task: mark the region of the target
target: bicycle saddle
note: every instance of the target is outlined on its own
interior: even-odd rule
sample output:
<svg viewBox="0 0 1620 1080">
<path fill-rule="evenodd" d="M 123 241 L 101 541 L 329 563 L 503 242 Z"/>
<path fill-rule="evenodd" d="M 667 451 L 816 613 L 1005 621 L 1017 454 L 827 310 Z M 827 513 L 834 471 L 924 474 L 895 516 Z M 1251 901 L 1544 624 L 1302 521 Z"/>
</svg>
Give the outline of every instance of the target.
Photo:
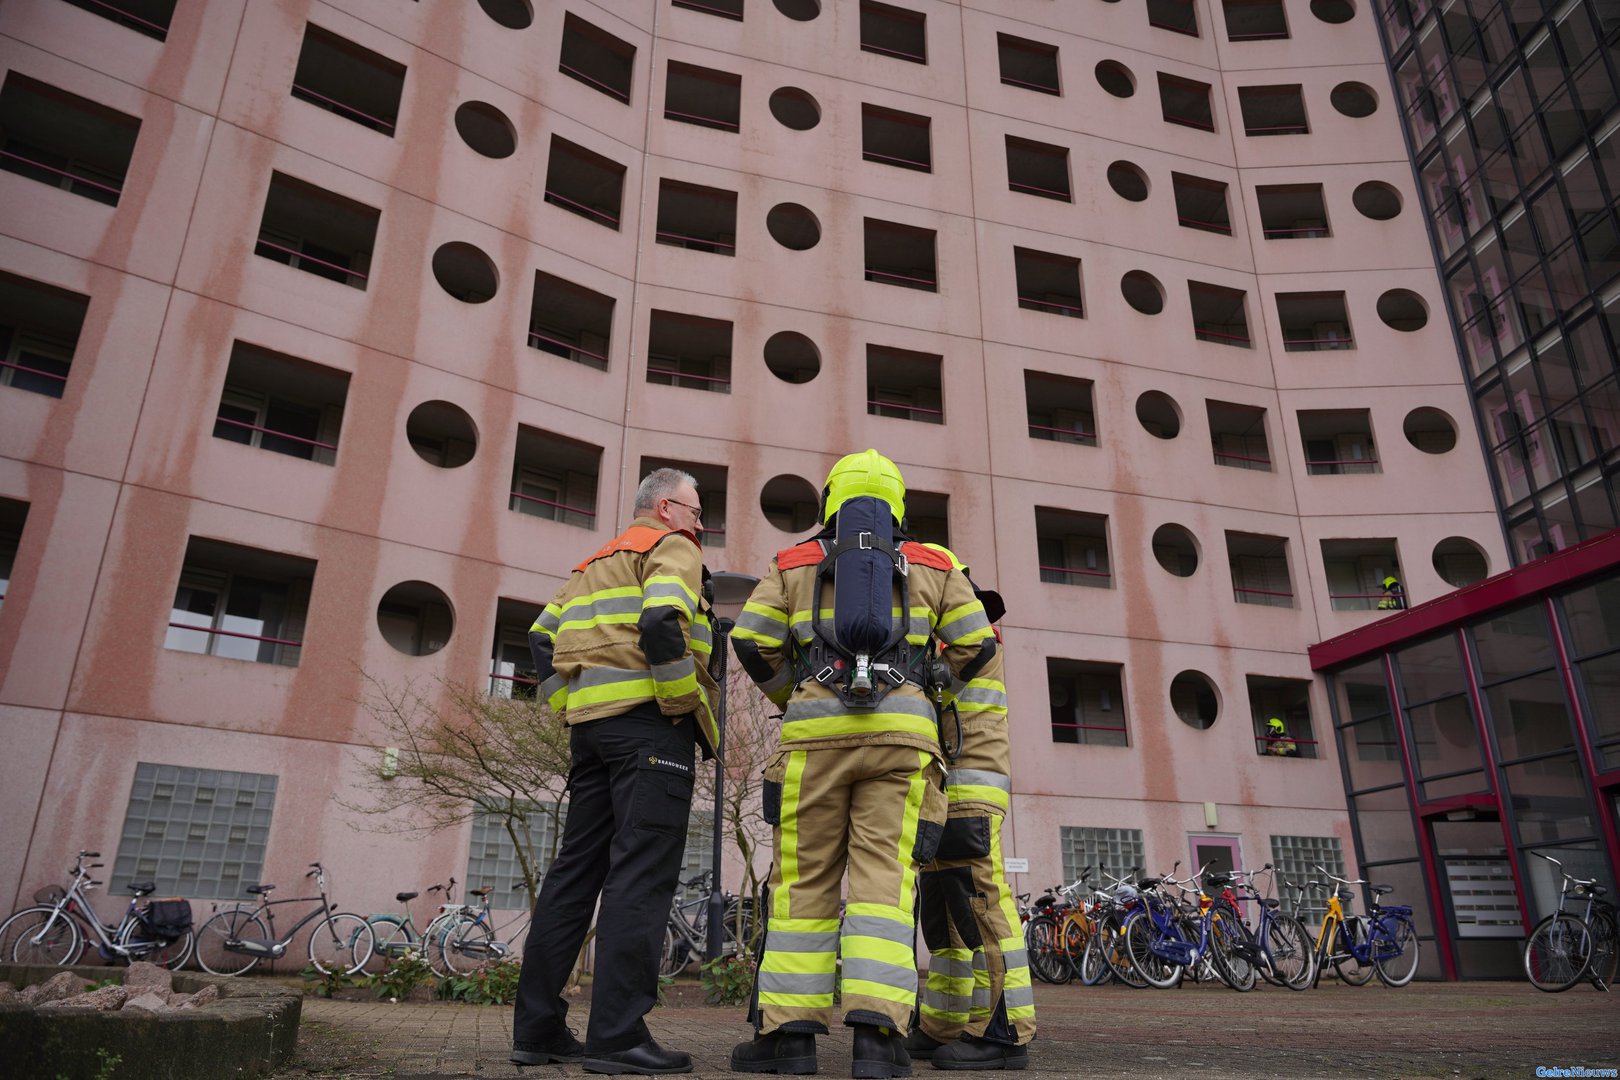
<svg viewBox="0 0 1620 1080">
<path fill-rule="evenodd" d="M 1371 885 L 1371 891 L 1376 895 L 1382 895 L 1394 891 L 1393 887 L 1385 885 Z"/>
<path fill-rule="evenodd" d="M 1231 884 L 1233 880 L 1232 875 L 1223 873 L 1213 873 L 1206 876 L 1205 880 L 1206 884 L 1217 887 L 1223 887 Z"/>
<path fill-rule="evenodd" d="M 1280 900 L 1275 898 L 1264 898 L 1260 901 L 1264 907 L 1274 910 L 1280 908 L 1281 904 Z"/>
<path fill-rule="evenodd" d="M 155 891 L 155 883 L 149 882 L 131 882 L 126 886 L 126 890 L 137 896 L 143 896 Z"/>
<path fill-rule="evenodd" d="M 251 886 L 246 887 L 244 891 L 251 894 L 267 894 L 277 887 L 273 884 L 263 884 L 259 885 Z"/>
<path fill-rule="evenodd" d="M 486 896 L 493 891 L 493 886 L 486 886 L 482 888 L 474 890 L 468 890 L 469 895 L 472 895 L 482 897 Z"/>
<path fill-rule="evenodd" d="M 402 903 L 406 902 L 419 896 L 419 892 L 401 892 L 396 894 L 396 900 Z"/>
</svg>

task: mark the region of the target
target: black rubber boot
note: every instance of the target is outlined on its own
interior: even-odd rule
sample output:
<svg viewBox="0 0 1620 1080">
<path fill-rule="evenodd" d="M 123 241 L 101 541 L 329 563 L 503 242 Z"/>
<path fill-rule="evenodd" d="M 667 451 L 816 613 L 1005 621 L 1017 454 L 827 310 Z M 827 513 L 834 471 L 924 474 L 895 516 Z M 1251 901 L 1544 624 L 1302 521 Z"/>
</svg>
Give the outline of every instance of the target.
<svg viewBox="0 0 1620 1080">
<path fill-rule="evenodd" d="M 948 1044 L 934 1038 L 919 1028 L 908 1035 L 905 1041 L 905 1048 L 912 1059 L 925 1060 L 932 1058 L 936 1050 Z"/>
<path fill-rule="evenodd" d="M 905 1040 L 895 1029 L 866 1024 L 854 1024 L 852 1076 L 856 1080 L 881 1080 L 885 1078 L 908 1077 L 912 1075 L 911 1060 L 906 1048 Z"/>
<path fill-rule="evenodd" d="M 932 1060 L 933 1068 L 945 1070 L 1021 1070 L 1027 1067 L 1029 1060 L 1028 1047 L 1000 1043 L 969 1035 L 952 1044 L 942 1047 L 934 1053 Z"/>
<path fill-rule="evenodd" d="M 817 1065 L 815 1037 L 810 1034 L 779 1031 L 757 1036 L 750 1042 L 739 1044 L 733 1048 L 730 1060 L 731 1070 L 735 1072 L 790 1074 L 813 1074 L 817 1072 Z"/>
</svg>

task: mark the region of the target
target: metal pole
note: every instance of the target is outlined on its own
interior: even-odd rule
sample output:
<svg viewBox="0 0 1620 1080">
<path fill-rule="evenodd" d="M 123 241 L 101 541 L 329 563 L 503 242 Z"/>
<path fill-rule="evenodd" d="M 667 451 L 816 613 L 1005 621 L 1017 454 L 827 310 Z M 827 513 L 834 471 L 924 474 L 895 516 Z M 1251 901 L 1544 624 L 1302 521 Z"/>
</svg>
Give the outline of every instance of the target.
<svg viewBox="0 0 1620 1080">
<path fill-rule="evenodd" d="M 717 678 L 720 690 L 715 713 L 719 744 L 715 749 L 714 799 L 712 829 L 712 888 L 709 900 L 706 959 L 712 961 L 719 958 L 724 937 L 724 902 L 722 884 L 724 769 L 723 758 L 725 742 L 727 672 L 729 648 L 729 633 L 735 623 L 731 620 L 717 617 L 714 628 L 716 632 L 714 646 L 719 652 L 719 670 Z"/>
</svg>

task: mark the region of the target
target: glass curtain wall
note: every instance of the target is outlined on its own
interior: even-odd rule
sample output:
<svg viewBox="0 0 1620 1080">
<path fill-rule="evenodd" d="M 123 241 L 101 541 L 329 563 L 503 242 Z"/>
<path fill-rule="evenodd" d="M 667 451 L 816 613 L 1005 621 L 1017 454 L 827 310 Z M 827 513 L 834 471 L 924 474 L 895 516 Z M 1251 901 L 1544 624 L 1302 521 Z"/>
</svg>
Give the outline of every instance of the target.
<svg viewBox="0 0 1620 1080">
<path fill-rule="evenodd" d="M 1620 223 L 1615 212 L 1620 190 L 1620 0 L 1377 0 L 1381 30 L 1427 216 L 1515 563 L 1527 561 L 1617 526 L 1616 479 L 1620 471 Z"/>
<path fill-rule="evenodd" d="M 1396 886 L 1395 901 L 1413 903 L 1428 947 L 1421 973 L 1467 977 L 1515 977 L 1519 972 L 1519 951 L 1529 928 L 1556 908 L 1560 881 L 1557 870 L 1536 852 L 1558 859 L 1571 874 L 1615 887 L 1616 803 L 1620 796 L 1620 572 L 1556 595 L 1519 599 L 1435 636 L 1402 645 L 1328 674 L 1361 877 Z"/>
</svg>

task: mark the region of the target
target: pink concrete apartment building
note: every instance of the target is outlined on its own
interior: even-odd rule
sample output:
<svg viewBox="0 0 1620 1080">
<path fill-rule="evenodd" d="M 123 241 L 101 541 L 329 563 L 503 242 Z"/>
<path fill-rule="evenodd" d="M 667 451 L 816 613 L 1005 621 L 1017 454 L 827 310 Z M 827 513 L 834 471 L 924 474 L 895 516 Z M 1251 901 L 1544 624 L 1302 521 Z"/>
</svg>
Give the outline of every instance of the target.
<svg viewBox="0 0 1620 1080">
<path fill-rule="evenodd" d="M 1348 0 L 1287 0 L 1284 33 L 1240 4 L 1198 0 L 635 0 L 531 5 L 525 0 L 12 0 L 0 8 L 0 360 L 0 709 L 9 750 L 0 766 L 0 902 L 21 903 L 82 846 L 104 851 L 112 887 L 139 875 L 203 902 L 328 863 L 343 907 L 380 911 L 395 891 L 454 876 L 513 884 L 497 838 L 475 827 L 414 840 L 363 832 L 341 806 L 379 734 L 356 703 L 363 677 L 521 686 L 527 625 L 576 561 L 626 524 L 634 485 L 652 464 L 681 463 L 701 480 L 711 568 L 754 572 L 811 526 L 821 478 L 840 454 L 875 445 L 906 470 L 914 532 L 949 544 L 1005 601 L 1016 776 L 1007 852 L 1030 863 L 1017 888 L 1043 887 L 1088 865 L 1356 863 L 1328 697 L 1306 648 L 1377 620 L 1382 578 L 1394 574 L 1417 604 L 1510 566 L 1373 14 Z M 1269 754 L 1268 717 L 1284 718 L 1296 755 Z"/>
</svg>

